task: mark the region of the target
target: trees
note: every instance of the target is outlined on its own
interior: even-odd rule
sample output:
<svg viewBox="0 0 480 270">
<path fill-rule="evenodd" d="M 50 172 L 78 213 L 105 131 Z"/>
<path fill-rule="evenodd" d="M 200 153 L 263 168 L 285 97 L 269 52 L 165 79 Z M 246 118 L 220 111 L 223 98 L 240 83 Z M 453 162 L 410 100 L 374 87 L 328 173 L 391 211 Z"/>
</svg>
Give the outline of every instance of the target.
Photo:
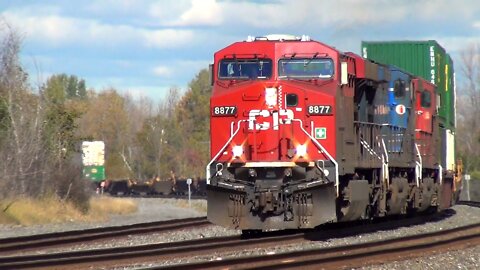
<svg viewBox="0 0 480 270">
<path fill-rule="evenodd" d="M 174 171 L 178 177 L 204 177 L 205 166 L 209 161 L 209 101 L 212 89 L 209 83 L 209 71 L 205 69 L 200 71 L 197 75 L 189 84 L 189 88 L 185 94 L 180 97 L 178 88 L 172 88 L 164 101 L 158 107 L 155 114 L 145 119 L 142 128 L 137 137 L 143 158 L 137 168 L 143 171 L 146 177 L 157 175 L 163 178 L 170 177 L 170 171 Z"/>
<path fill-rule="evenodd" d="M 27 75 L 23 70 L 19 62 L 20 39 L 8 25 L 3 25 L 1 36 L 5 37 L 1 40 L 0 55 L 0 131 L 2 135 L 0 141 L 0 154 L 2 158 L 0 165 L 1 174 L 0 179 L 1 191 L 2 195 L 6 196 L 12 194 L 26 194 L 29 190 L 28 178 L 34 176 L 41 176 L 42 160 L 44 154 L 41 146 L 41 133 L 40 128 L 43 116 L 38 98 L 33 95 L 29 92 L 27 80 Z"/>
<path fill-rule="evenodd" d="M 60 74 L 50 76 L 42 87 L 40 92 L 44 108 L 45 115 L 44 126 L 44 138 L 46 146 L 53 155 L 54 162 L 61 167 L 64 159 L 70 154 L 75 153 L 75 145 L 81 140 L 76 137 L 77 121 L 81 113 L 75 106 L 68 106 L 67 100 L 78 98 L 85 98 L 86 93 L 84 80 L 79 80 L 83 83 L 80 84 L 77 77 L 73 75 Z M 82 93 L 83 96 L 75 95 L 75 92 Z M 68 93 L 74 91 L 74 95 Z M 84 90 L 77 90 L 82 87 Z"/>
<path fill-rule="evenodd" d="M 127 95 L 121 95 L 114 88 L 97 93 L 92 89 L 87 92 L 85 81 L 74 75 L 61 74 L 51 75 L 36 93 L 28 82 L 28 75 L 23 69 L 19 60 L 20 40 L 9 27 L 0 28 L 5 34 L 1 33 L 0 54 L 0 154 L 2 158 L 0 165 L 0 196 L 41 196 L 54 193 L 64 198 L 72 197 L 72 189 L 82 189 L 81 175 L 79 145 L 82 140 L 103 140 L 106 146 L 106 172 L 109 179 L 132 177 L 138 179 L 146 179 L 158 174 L 163 178 L 170 176 L 172 169 L 178 176 L 189 177 L 204 176 L 204 169 L 209 157 L 209 100 L 211 93 L 208 70 L 201 70 L 191 82 L 185 94 L 181 96 L 179 88 L 172 88 L 166 98 L 156 108 L 148 98 L 136 100 Z M 82 196 L 71 199 L 80 201 Z"/>
<path fill-rule="evenodd" d="M 71 154 L 73 152 L 76 139 L 75 135 L 77 112 L 66 107 L 64 103 L 64 96 L 57 90 L 48 91 L 49 95 L 43 95 L 45 89 L 56 88 L 48 84 L 42 87 L 40 95 L 36 94 L 28 82 L 28 75 L 23 69 L 19 59 L 21 40 L 12 28 L 3 23 L 0 27 L 0 152 L 1 159 L 0 166 L 0 197 L 6 197 L 23 196 L 38 197 L 50 194 L 55 194 L 64 199 L 73 199 L 79 201 L 73 194 L 80 195 L 83 199 L 85 194 L 82 190 L 83 185 L 79 176 L 80 167 L 76 166 Z M 73 186 L 77 186 L 74 192 L 70 192 Z"/>
<path fill-rule="evenodd" d="M 209 156 L 209 101 L 211 93 L 211 88 L 208 71 L 205 69 L 200 71 L 190 83 L 187 92 L 180 97 L 178 88 L 172 88 L 164 101 L 158 107 L 155 114 L 145 120 L 142 128 L 137 137 L 139 146 L 142 150 L 143 160 L 138 168 L 144 171 L 146 177 L 158 175 L 162 178 L 168 178 L 172 170 L 178 177 L 204 177 L 205 166 L 208 162 Z"/>
<path fill-rule="evenodd" d="M 104 91 L 98 94 L 92 94 L 86 102 L 85 110 L 78 122 L 79 125 L 78 132 L 79 137 L 95 140 L 100 140 L 105 142 L 106 159 L 105 164 L 106 173 L 108 178 L 120 178 L 133 177 L 134 175 L 129 167 L 131 166 L 126 158 L 126 153 L 131 145 L 129 133 L 132 132 L 128 118 L 128 113 L 125 106 L 125 98 L 120 95 L 116 90 L 112 88 Z M 137 119 L 139 122 L 143 119 Z"/>
<path fill-rule="evenodd" d="M 457 132 L 457 139 L 459 155 L 463 160 L 466 172 L 480 171 L 480 89 L 480 44 L 471 44 L 461 52 L 461 70 L 466 80 L 461 87 L 460 95 L 457 100 L 457 115 L 458 119 Z"/>
<path fill-rule="evenodd" d="M 170 177 L 170 172 L 173 171 L 180 175 L 182 173 L 180 164 L 186 163 L 182 155 L 185 147 L 184 142 L 184 136 L 181 129 L 176 112 L 179 105 L 179 89 L 175 88 L 171 88 L 165 100 L 160 103 L 154 113 L 143 122 L 143 127 L 137 135 L 137 138 L 143 157 L 140 168 L 141 167 L 146 177 L 159 176 L 164 179 Z"/>
<path fill-rule="evenodd" d="M 44 87 L 43 92 L 45 97 L 50 101 L 57 104 L 65 102 L 68 99 L 85 99 L 87 94 L 85 82 L 83 79 L 79 79 L 77 76 L 73 75 L 60 74 L 56 74 L 49 77 Z"/>
<path fill-rule="evenodd" d="M 209 82 L 209 73 L 207 69 L 202 69 L 189 84 L 189 88 L 178 104 L 176 111 L 176 116 L 182 136 L 182 160 L 178 164 L 180 174 L 190 177 L 197 176 L 204 176 L 204 169 L 209 159 L 209 130 L 210 126 L 209 117 L 210 111 L 209 104 L 212 88 Z"/>
</svg>

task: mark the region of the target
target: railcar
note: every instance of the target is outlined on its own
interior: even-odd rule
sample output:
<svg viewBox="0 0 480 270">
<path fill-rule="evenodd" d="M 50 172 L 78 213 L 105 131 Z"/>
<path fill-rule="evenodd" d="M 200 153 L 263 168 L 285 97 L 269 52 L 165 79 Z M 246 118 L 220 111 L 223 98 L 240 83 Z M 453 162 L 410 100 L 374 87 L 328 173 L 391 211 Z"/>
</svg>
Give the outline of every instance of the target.
<svg viewBox="0 0 480 270">
<path fill-rule="evenodd" d="M 458 198 L 461 189 L 462 173 L 462 168 L 461 163 L 456 162 L 455 153 L 455 130 L 456 102 L 455 75 L 453 62 L 450 56 L 442 46 L 434 40 L 428 40 L 424 41 L 363 41 L 361 45 L 363 57 L 379 62 L 397 66 L 404 70 L 424 79 L 436 85 L 436 104 L 438 112 L 438 118 L 440 137 L 440 146 L 438 149 L 442 158 L 441 163 L 445 173 L 454 178 L 454 197 Z"/>
<path fill-rule="evenodd" d="M 341 52 L 335 48 L 304 36 L 271 35 L 264 37 L 250 37 L 245 41 L 233 43 L 215 53 L 211 73 L 213 88 L 210 101 L 211 159 L 206 168 L 207 181 L 208 219 L 215 224 L 246 231 L 280 229 L 313 228 L 321 224 L 402 214 L 430 209 L 444 209 L 452 204 L 453 178 L 442 169 L 441 162 L 438 121 L 437 91 L 435 85 L 391 65 L 377 63 L 354 54 Z"/>
<path fill-rule="evenodd" d="M 127 179 L 105 180 L 105 191 L 115 196 L 137 195 L 146 196 L 150 195 L 159 196 L 169 196 L 181 198 L 188 196 L 189 189 L 187 179 L 183 178 L 167 179 L 162 181 L 160 180 L 153 179 L 149 181 L 139 181 L 132 179 Z M 198 177 L 192 179 L 190 187 L 190 192 L 192 196 L 201 197 L 205 197 L 206 193 L 206 180 Z"/>
</svg>

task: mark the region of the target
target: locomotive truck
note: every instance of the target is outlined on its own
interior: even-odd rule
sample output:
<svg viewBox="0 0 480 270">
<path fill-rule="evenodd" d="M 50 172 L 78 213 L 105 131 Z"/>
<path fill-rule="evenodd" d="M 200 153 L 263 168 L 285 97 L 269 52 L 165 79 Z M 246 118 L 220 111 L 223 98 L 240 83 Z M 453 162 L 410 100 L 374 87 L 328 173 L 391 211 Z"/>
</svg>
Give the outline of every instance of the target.
<svg viewBox="0 0 480 270">
<path fill-rule="evenodd" d="M 213 89 L 210 101 L 211 159 L 206 168 L 207 182 L 208 218 L 212 223 L 247 232 L 276 229 L 313 228 L 321 224 L 373 218 L 431 210 L 440 210 L 450 207 L 456 199 L 455 181 L 460 167 L 456 165 L 448 170 L 442 165 L 445 143 L 440 131 L 442 127 L 438 112 L 442 110 L 436 85 L 423 78 L 405 71 L 390 63 L 381 64 L 349 52 L 344 52 L 306 36 L 271 35 L 263 37 L 249 37 L 244 41 L 234 43 L 216 52 L 211 70 Z"/>
</svg>

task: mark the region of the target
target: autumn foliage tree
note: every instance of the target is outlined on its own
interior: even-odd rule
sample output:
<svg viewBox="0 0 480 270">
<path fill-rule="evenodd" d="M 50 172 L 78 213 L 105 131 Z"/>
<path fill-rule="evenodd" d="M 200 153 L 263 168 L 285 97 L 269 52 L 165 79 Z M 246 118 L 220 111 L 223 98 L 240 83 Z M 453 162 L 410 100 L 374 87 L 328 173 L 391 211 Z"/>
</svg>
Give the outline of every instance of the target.
<svg viewBox="0 0 480 270">
<path fill-rule="evenodd" d="M 1 174 L 0 177 L 0 189 L 3 196 L 8 196 L 14 194 L 27 194 L 31 191 L 28 179 L 33 176 L 37 179 L 36 186 L 41 180 L 43 165 L 41 160 L 45 154 L 42 150 L 41 133 L 41 125 L 43 118 L 38 98 L 31 93 L 27 82 L 27 75 L 23 70 L 19 61 L 20 39 L 8 25 L 4 24 L 1 27 L 0 68 L 0 132 L 2 135 L 0 149 L 0 154 L 2 158 L 0 165 Z M 39 187 L 42 188 L 42 182 Z"/>
<path fill-rule="evenodd" d="M 84 204 L 86 193 L 82 192 L 85 186 L 78 174 L 79 166 L 75 167 L 70 153 L 74 151 L 75 137 L 75 122 L 77 115 L 66 108 L 61 100 L 55 100 L 44 95 L 44 90 L 50 87 L 43 85 L 39 95 L 29 84 L 28 75 L 24 70 L 19 59 L 21 40 L 13 29 L 8 24 L 4 23 L 0 25 L 0 130 L 1 137 L 0 142 L 0 197 L 26 196 L 33 197 L 39 197 L 55 193 L 59 198 L 73 200 Z"/>
<path fill-rule="evenodd" d="M 80 145 L 83 140 L 100 140 L 106 143 L 106 173 L 108 179 L 130 178 L 141 179 L 148 179 L 154 176 L 168 178 L 173 170 L 178 177 L 204 177 L 204 170 L 209 158 L 209 101 L 212 89 L 209 83 L 209 72 L 205 69 L 200 71 L 189 84 L 186 92 L 182 95 L 180 89 L 172 88 L 163 101 L 155 105 L 149 98 L 134 99 L 127 94 L 120 94 L 114 87 L 97 92 L 93 89 L 87 90 L 84 80 L 74 75 L 60 74 L 51 75 L 39 89 L 34 89 L 29 83 L 29 78 L 19 61 L 20 39 L 9 27 L 3 25 L 0 42 L 0 154 L 2 158 L 0 165 L 0 197 L 29 196 L 36 197 L 54 193 L 61 198 L 75 201 L 83 207 L 88 197 L 87 189 L 90 185 L 81 178 L 81 160 Z"/>
<path fill-rule="evenodd" d="M 142 174 L 146 179 L 155 176 L 159 176 L 163 179 L 170 177 L 172 171 L 179 177 L 204 177 L 206 164 L 209 158 L 209 101 L 211 93 L 211 88 L 208 71 L 205 69 L 200 71 L 190 83 L 187 91 L 181 96 L 178 88 L 172 88 L 154 112 L 144 120 L 142 128 L 137 135 L 137 142 L 141 151 L 142 161 L 138 163 L 138 169 L 142 170 Z"/>
<path fill-rule="evenodd" d="M 190 83 L 188 90 L 181 99 L 176 109 L 176 116 L 181 134 L 183 150 L 181 155 L 182 161 L 179 162 L 177 167 L 180 173 L 188 177 L 197 177 L 204 176 L 205 167 L 209 160 L 209 132 L 210 128 L 209 115 L 210 113 L 209 104 L 212 88 L 209 80 L 210 76 L 207 69 L 202 69 Z"/>
<path fill-rule="evenodd" d="M 45 95 L 48 100 L 54 103 L 64 103 L 68 99 L 85 99 L 87 94 L 86 89 L 85 80 L 81 79 L 74 75 L 60 74 L 54 74 L 47 79 L 46 86 L 47 87 L 44 92 Z"/>
<path fill-rule="evenodd" d="M 112 178 L 124 178 L 133 177 L 131 170 L 129 168 L 129 164 L 124 159 L 125 153 L 131 144 L 126 138 L 129 131 L 128 113 L 125 109 L 125 99 L 114 89 L 109 89 L 97 94 L 93 92 L 87 101 L 84 114 L 79 120 L 79 127 L 78 132 L 80 137 L 103 141 L 105 142 L 106 164 L 105 163 L 107 177 Z"/>
<path fill-rule="evenodd" d="M 480 89 L 480 44 L 471 44 L 461 52 L 461 71 L 466 79 L 463 85 L 460 85 L 460 95 L 457 101 L 457 115 L 458 119 L 457 132 L 458 151 L 463 160 L 465 167 L 466 173 L 476 173 L 480 178 Z"/>
</svg>

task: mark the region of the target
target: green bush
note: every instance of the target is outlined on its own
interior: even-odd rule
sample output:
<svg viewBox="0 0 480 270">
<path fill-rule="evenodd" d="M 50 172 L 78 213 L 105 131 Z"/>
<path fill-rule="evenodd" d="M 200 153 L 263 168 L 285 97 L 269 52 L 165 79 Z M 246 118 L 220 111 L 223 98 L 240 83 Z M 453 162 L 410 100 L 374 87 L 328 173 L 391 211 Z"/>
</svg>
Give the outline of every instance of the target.
<svg viewBox="0 0 480 270">
<path fill-rule="evenodd" d="M 470 173 L 470 176 L 471 180 L 480 180 L 480 171 L 474 171 Z"/>
<path fill-rule="evenodd" d="M 56 190 L 56 196 L 57 196 L 64 201 L 68 201 L 72 203 L 78 209 L 84 213 L 88 212 L 89 206 L 89 199 L 93 192 L 91 182 L 82 178 L 81 169 L 78 165 L 76 165 L 72 162 L 65 162 L 60 170 L 59 168 L 52 177 L 55 184 Z"/>
</svg>

